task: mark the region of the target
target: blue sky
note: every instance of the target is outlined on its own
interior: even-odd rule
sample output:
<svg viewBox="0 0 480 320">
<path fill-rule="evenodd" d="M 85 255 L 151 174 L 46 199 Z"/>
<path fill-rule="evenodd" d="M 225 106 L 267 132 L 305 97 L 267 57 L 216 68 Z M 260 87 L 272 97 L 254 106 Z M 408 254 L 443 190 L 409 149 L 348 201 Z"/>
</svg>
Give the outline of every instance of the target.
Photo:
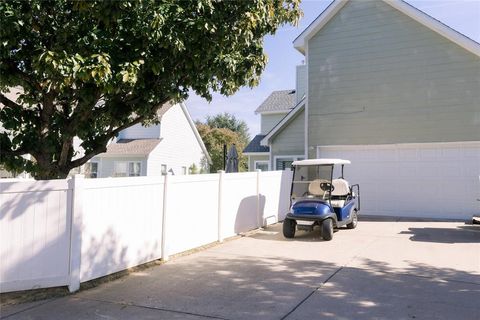
<svg viewBox="0 0 480 320">
<path fill-rule="evenodd" d="M 330 4 L 331 0 L 302 1 L 301 7 L 304 14 L 297 27 L 288 25 L 279 29 L 275 35 L 266 36 L 264 44 L 264 50 L 270 59 L 263 74 L 259 86 L 252 89 L 248 88 L 242 88 L 234 96 L 225 97 L 215 93 L 211 103 L 195 95 L 191 95 L 186 104 L 191 115 L 194 120 L 203 120 L 208 115 L 213 115 L 224 112 L 228 112 L 247 122 L 252 137 L 260 132 L 260 116 L 254 114 L 254 110 L 259 106 L 272 91 L 295 88 L 295 66 L 302 63 L 304 57 L 293 48 L 293 40 Z M 480 0 L 407 0 L 408 3 L 423 11 L 476 41 L 480 43 Z"/>
</svg>

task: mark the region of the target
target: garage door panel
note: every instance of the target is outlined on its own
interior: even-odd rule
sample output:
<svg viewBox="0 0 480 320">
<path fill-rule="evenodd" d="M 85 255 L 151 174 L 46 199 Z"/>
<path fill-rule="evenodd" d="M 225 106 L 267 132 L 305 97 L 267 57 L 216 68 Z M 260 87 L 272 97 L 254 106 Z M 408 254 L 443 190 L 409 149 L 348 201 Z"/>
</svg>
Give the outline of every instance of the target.
<svg viewBox="0 0 480 320">
<path fill-rule="evenodd" d="M 362 213 L 369 214 L 442 218 L 467 219 L 476 213 L 480 213 L 480 203 L 475 200 L 480 197 L 480 142 L 454 143 L 406 144 L 399 145 L 318 147 L 318 156 L 325 158 L 344 158 L 352 161 L 352 166 L 346 166 L 345 177 L 352 183 L 359 183 L 361 187 L 362 203 Z"/>
<path fill-rule="evenodd" d="M 404 150 L 398 154 L 398 160 L 401 161 L 407 161 L 405 162 L 413 161 L 417 161 L 418 159 L 417 150 L 413 149 L 406 149 Z"/>
</svg>

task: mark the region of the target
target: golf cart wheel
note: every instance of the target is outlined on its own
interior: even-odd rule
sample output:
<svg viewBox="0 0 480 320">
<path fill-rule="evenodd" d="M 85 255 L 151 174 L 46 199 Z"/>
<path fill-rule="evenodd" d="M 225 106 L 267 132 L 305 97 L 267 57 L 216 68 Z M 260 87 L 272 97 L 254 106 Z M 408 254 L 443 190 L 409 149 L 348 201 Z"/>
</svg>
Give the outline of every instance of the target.
<svg viewBox="0 0 480 320">
<path fill-rule="evenodd" d="M 296 223 L 294 220 L 288 219 L 286 218 L 283 223 L 283 234 L 285 238 L 294 238 L 296 229 Z"/>
<path fill-rule="evenodd" d="M 358 217 L 357 210 L 353 210 L 352 215 L 352 220 L 348 225 L 347 223 L 347 227 L 348 229 L 352 229 L 356 228 L 356 227 L 358 223 Z"/>
<path fill-rule="evenodd" d="M 324 220 L 322 223 L 322 238 L 327 241 L 331 240 L 333 237 L 333 231 L 334 233 L 333 226 L 333 222 L 331 218 Z"/>
</svg>

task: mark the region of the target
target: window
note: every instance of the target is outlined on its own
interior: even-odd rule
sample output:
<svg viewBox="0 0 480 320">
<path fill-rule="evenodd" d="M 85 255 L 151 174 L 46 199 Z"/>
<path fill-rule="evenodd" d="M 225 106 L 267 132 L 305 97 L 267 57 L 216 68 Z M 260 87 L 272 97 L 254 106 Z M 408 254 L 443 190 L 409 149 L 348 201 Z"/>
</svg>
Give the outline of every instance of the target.
<svg viewBox="0 0 480 320">
<path fill-rule="evenodd" d="M 259 169 L 263 171 L 269 171 L 269 161 L 255 161 L 255 170 L 257 170 Z"/>
<path fill-rule="evenodd" d="M 141 174 L 141 162 L 115 162 L 114 169 L 114 176 L 117 177 L 136 176 L 140 176 Z"/>
<path fill-rule="evenodd" d="M 182 169 L 182 175 L 187 175 L 187 167 L 183 166 Z"/>
<path fill-rule="evenodd" d="M 140 176 L 141 174 L 141 162 L 129 162 L 129 176 Z"/>
<path fill-rule="evenodd" d="M 161 174 L 163 175 L 167 175 L 167 165 L 163 164 L 161 166 Z"/>
<path fill-rule="evenodd" d="M 97 178 L 98 176 L 98 162 L 89 162 L 85 164 L 85 168 L 84 173 L 87 178 Z"/>
<path fill-rule="evenodd" d="M 283 156 L 279 157 L 275 157 L 275 164 L 276 170 L 281 170 L 290 169 L 291 166 L 294 161 L 299 160 L 303 160 L 304 158 L 304 156 Z"/>
<path fill-rule="evenodd" d="M 114 176 L 117 177 L 126 177 L 127 175 L 127 169 L 128 163 L 126 162 L 115 162 L 114 167 Z"/>
</svg>

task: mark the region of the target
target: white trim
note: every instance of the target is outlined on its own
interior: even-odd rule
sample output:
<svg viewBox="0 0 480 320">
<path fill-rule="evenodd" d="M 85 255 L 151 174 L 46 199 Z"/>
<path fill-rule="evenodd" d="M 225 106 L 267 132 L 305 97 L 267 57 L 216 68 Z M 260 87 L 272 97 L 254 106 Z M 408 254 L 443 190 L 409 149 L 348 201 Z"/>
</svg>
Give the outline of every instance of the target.
<svg viewBox="0 0 480 320">
<path fill-rule="evenodd" d="M 350 145 L 335 145 L 317 146 L 316 148 L 317 150 L 316 155 L 319 159 L 321 157 L 320 152 L 320 148 L 327 149 L 345 149 L 345 150 L 370 148 L 385 149 L 389 149 L 393 147 L 398 148 L 429 148 L 433 146 L 444 147 L 457 147 L 461 146 L 466 147 L 475 147 L 480 148 L 480 141 L 459 141 L 457 142 L 439 142 L 407 143 L 379 144 Z"/>
<path fill-rule="evenodd" d="M 308 47 L 308 43 L 307 41 L 305 58 L 306 72 L 306 83 L 305 104 L 305 119 L 304 128 L 305 132 L 304 133 L 304 147 L 305 159 L 309 158 L 308 152 L 309 154 L 308 145 L 308 134 L 309 128 L 308 124 L 309 118 L 308 119 L 309 113 L 309 98 L 308 100 L 309 94 L 309 63 L 308 58 L 309 60 Z"/>
<path fill-rule="evenodd" d="M 192 119 L 190 115 L 184 102 L 181 102 L 180 105 L 195 136 L 207 160 L 210 165 L 213 163 L 211 158 L 198 131 L 196 128 L 195 124 Z"/>
<path fill-rule="evenodd" d="M 254 161 L 254 170 L 258 170 L 257 167 L 257 163 L 266 163 L 268 168 L 268 169 L 266 170 L 271 171 L 270 162 L 269 160 L 256 160 L 258 161 Z"/>
<path fill-rule="evenodd" d="M 121 158 L 125 157 L 138 158 L 147 159 L 151 152 L 147 154 L 111 154 L 105 153 L 99 154 L 94 157 L 98 158 Z M 153 151 L 156 147 L 152 150 Z"/>
<path fill-rule="evenodd" d="M 327 24 L 349 0 L 335 0 L 298 36 L 293 42 L 295 49 L 304 54 L 306 50 L 306 44 L 310 38 L 311 38 Z"/>
<path fill-rule="evenodd" d="M 272 145 L 270 144 L 268 145 L 269 149 L 269 154 L 270 168 L 274 168 L 274 166 L 272 156 Z"/>
<path fill-rule="evenodd" d="M 298 160 L 298 158 L 304 158 L 304 155 L 276 155 L 275 157 L 274 155 L 274 159 L 273 163 L 275 170 L 278 170 L 276 166 L 277 159 L 280 158 L 291 158 L 293 162 Z"/>
<path fill-rule="evenodd" d="M 295 117 L 298 112 L 302 110 L 305 104 L 305 98 L 300 101 L 299 102 L 283 119 L 273 127 L 267 135 L 260 141 L 260 145 L 265 146 L 269 145 L 270 139 L 277 134 L 277 132 L 283 128 L 285 124 L 289 123 L 290 120 L 294 117 Z"/>
<path fill-rule="evenodd" d="M 269 152 L 243 152 L 243 155 L 252 156 L 268 156 L 269 154 Z"/>
<path fill-rule="evenodd" d="M 292 108 L 284 110 L 264 111 L 256 111 L 254 112 L 257 116 L 257 114 L 266 115 L 284 114 L 286 114 L 292 110 Z"/>
<path fill-rule="evenodd" d="M 352 164 L 349 160 L 329 158 L 316 158 L 318 159 L 314 159 L 298 160 L 293 162 L 292 165 L 331 165 L 339 165 Z"/>
<path fill-rule="evenodd" d="M 480 44 L 444 24 L 420 10 L 401 0 L 383 0 L 383 2 L 387 4 L 444 37 L 476 55 L 480 57 Z M 335 0 L 295 39 L 293 43 L 295 48 L 305 55 L 306 45 L 310 39 L 328 23 L 344 6 L 349 0 Z"/>
</svg>

